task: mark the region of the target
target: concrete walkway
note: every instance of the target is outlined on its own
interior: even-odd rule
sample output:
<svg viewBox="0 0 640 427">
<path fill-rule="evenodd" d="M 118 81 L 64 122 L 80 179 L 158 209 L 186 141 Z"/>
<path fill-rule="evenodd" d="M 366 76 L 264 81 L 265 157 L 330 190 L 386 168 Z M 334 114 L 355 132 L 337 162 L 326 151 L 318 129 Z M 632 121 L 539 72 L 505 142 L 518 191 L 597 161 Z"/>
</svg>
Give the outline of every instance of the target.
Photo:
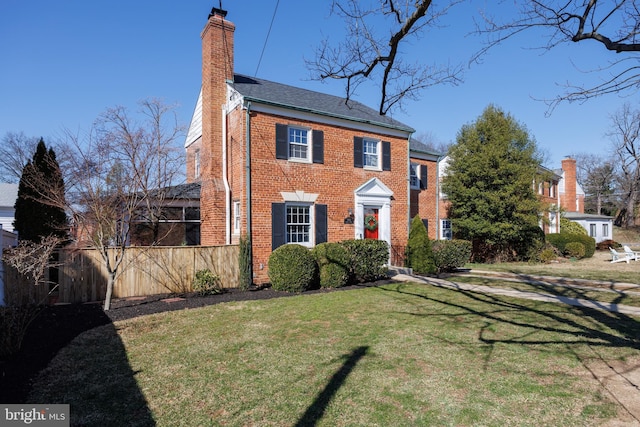
<svg viewBox="0 0 640 427">
<path fill-rule="evenodd" d="M 583 307 L 619 313 L 640 318 L 640 307 L 608 303 L 584 299 L 566 297 L 539 292 L 524 291 L 461 283 L 450 280 L 408 274 L 407 272 L 399 272 L 391 278 L 401 281 L 422 283 L 445 288 L 498 295 L 547 302 L 568 304 L 572 306 Z M 603 291 L 612 290 L 619 293 L 639 294 L 630 289 L 636 289 L 640 291 L 640 285 L 627 283 L 592 282 L 592 286 L 588 286 L 591 281 L 579 280 L 572 284 L 567 284 L 573 280 L 564 278 L 540 277 L 531 278 L 515 275 L 501 274 L 500 278 L 511 281 L 518 281 L 528 283 L 535 283 L 586 288 L 591 287 L 595 290 Z M 606 288 L 601 285 L 606 284 Z"/>
</svg>

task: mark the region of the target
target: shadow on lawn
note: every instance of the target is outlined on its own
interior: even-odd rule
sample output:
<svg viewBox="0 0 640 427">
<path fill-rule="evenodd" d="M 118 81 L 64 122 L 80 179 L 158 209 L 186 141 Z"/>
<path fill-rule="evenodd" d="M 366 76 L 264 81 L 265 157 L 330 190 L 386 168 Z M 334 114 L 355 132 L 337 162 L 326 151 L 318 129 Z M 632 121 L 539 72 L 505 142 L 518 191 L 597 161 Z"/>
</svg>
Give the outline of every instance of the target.
<svg viewBox="0 0 640 427">
<path fill-rule="evenodd" d="M 365 356 L 369 348 L 368 346 L 361 346 L 353 350 L 350 355 L 346 356 L 346 359 L 341 368 L 334 374 L 329 382 L 322 391 L 318 395 L 314 401 L 294 426 L 298 427 L 314 426 L 322 417 L 326 408 L 335 394 L 340 388 L 348 376 L 355 367 L 361 358 Z"/>
<path fill-rule="evenodd" d="M 32 388 L 28 401 L 35 403 L 61 403 L 70 405 L 71 425 L 84 426 L 124 425 L 131 426 L 155 426 L 156 422 L 153 418 L 147 402 L 135 379 L 138 373 L 130 366 L 125 347 L 114 324 L 110 323 L 86 332 L 62 351 L 71 353 L 78 357 L 72 360 L 65 354 L 53 360 L 43 372 Z"/>
</svg>

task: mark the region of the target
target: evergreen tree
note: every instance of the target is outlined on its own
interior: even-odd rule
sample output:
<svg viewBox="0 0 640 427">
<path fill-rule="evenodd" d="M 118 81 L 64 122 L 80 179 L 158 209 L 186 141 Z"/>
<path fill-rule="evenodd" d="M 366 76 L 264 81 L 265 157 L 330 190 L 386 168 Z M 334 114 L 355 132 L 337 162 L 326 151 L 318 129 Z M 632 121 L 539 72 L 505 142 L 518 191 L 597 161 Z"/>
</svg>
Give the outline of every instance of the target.
<svg viewBox="0 0 640 427">
<path fill-rule="evenodd" d="M 417 214 L 413 219 L 410 228 L 407 248 L 406 251 L 406 260 L 407 266 L 412 268 L 415 273 L 420 274 L 435 274 L 437 270 L 434 260 L 431 244 L 426 227 L 420 217 Z"/>
<path fill-rule="evenodd" d="M 52 195 L 64 195 L 64 180 L 53 149 L 47 150 L 44 140 L 40 139 L 32 159 L 24 166 L 19 184 L 18 195 L 15 206 L 15 217 L 14 226 L 18 233 L 19 239 L 39 242 L 44 237 L 53 235 L 57 237 L 64 238 L 68 236 L 68 223 L 66 214 L 59 202 L 52 204 L 52 200 L 58 201 L 60 197 L 52 197 Z"/>
<path fill-rule="evenodd" d="M 464 125 L 458 134 L 456 143 L 449 152 L 450 160 L 442 187 L 450 202 L 449 216 L 455 237 L 473 242 L 473 257 L 479 261 L 506 260 L 525 258 L 542 233 L 538 225 L 543 206 L 532 186 L 538 173 L 539 161 L 535 140 L 530 137 L 526 128 L 515 120 L 512 116 L 493 106 L 488 106 L 474 124 Z"/>
</svg>

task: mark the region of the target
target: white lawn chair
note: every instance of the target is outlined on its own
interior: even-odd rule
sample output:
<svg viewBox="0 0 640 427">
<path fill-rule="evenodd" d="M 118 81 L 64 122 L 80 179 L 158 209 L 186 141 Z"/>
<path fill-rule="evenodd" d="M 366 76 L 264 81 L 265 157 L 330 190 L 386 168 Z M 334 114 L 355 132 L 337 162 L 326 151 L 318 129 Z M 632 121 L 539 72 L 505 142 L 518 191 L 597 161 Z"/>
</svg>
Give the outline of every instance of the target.
<svg viewBox="0 0 640 427">
<path fill-rule="evenodd" d="M 634 251 L 631 250 L 629 246 L 625 245 L 623 247 L 625 253 L 627 257 L 633 260 L 638 261 L 640 258 L 640 252 Z"/>
<path fill-rule="evenodd" d="M 614 249 L 610 247 L 609 249 L 611 253 L 612 257 L 611 263 L 624 262 L 629 263 L 631 258 L 625 253 L 620 253 L 618 252 Z"/>
</svg>

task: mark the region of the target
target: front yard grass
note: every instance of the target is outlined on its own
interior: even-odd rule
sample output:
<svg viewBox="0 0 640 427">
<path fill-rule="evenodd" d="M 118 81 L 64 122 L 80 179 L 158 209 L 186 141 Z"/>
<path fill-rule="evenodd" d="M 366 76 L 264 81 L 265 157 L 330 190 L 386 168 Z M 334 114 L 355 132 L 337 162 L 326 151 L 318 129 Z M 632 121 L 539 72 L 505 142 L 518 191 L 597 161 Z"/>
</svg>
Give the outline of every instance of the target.
<svg viewBox="0 0 640 427">
<path fill-rule="evenodd" d="M 638 320 L 621 315 L 562 305 L 445 289 L 408 282 L 360 289 L 269 300 L 220 304 L 198 309 L 164 313 L 127 320 L 88 331 L 62 350 L 34 385 L 29 401 L 71 404 L 72 425 L 247 426 L 366 426 L 481 425 L 487 426 L 602 425 L 614 419 L 630 421 L 626 410 L 591 373 L 596 364 L 636 366 L 640 363 Z"/>
</svg>

